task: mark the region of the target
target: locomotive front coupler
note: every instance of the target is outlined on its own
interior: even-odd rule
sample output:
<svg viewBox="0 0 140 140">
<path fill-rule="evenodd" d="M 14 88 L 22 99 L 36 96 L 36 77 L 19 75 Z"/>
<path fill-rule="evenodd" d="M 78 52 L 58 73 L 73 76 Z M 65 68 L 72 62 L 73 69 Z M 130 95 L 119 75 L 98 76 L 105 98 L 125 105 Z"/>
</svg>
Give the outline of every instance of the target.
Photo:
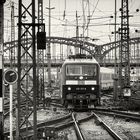
<svg viewBox="0 0 140 140">
<path fill-rule="evenodd" d="M 90 96 L 88 95 L 86 95 L 86 100 L 88 105 L 90 102 Z"/>
<path fill-rule="evenodd" d="M 80 108 L 82 108 L 83 104 L 83 99 L 80 99 Z"/>
<path fill-rule="evenodd" d="M 75 94 L 73 97 L 73 104 L 77 104 L 76 103 L 77 96 Z"/>
</svg>

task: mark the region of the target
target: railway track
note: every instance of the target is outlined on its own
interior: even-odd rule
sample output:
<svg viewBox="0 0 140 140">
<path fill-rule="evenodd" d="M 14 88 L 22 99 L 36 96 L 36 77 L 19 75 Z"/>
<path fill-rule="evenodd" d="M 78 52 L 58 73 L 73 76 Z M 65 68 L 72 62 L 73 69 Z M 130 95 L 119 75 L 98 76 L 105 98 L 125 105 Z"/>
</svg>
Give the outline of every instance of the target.
<svg viewBox="0 0 140 140">
<path fill-rule="evenodd" d="M 51 126 L 52 127 L 57 124 L 58 125 L 59 125 L 63 122 L 65 122 L 63 121 L 68 119 L 68 121 L 71 117 L 71 114 L 67 114 L 63 116 L 56 119 L 54 119 L 47 121 L 42 122 L 37 124 L 37 128 L 38 130 L 41 129 L 45 129 L 45 126 Z M 20 130 L 21 134 L 24 140 L 24 138 L 29 138 L 33 135 L 32 128 L 33 127 L 28 127 L 28 132 L 26 132 L 26 127 L 25 127 L 21 129 Z M 5 136 L 9 136 L 9 131 L 5 132 L 4 133 Z M 13 130 L 13 134 L 15 135 L 16 131 L 17 130 Z"/>
<path fill-rule="evenodd" d="M 124 112 L 114 110 L 106 109 L 95 109 L 90 112 L 72 112 L 59 118 L 41 123 L 37 124 L 38 136 L 40 136 L 40 139 L 44 137 L 44 138 L 49 137 L 54 137 L 54 139 L 61 140 L 65 139 L 69 140 L 90 140 L 94 139 L 99 140 L 97 139 L 102 139 L 109 140 L 107 139 L 114 140 L 123 140 L 124 136 L 120 137 L 118 134 L 122 133 L 121 132 L 117 132 L 111 129 L 112 126 L 110 125 L 111 124 L 107 125 L 106 120 L 104 122 L 99 115 L 103 115 L 107 117 L 107 116 L 111 116 L 116 119 L 116 117 L 126 118 L 139 122 L 140 120 L 140 116 L 139 114 L 135 114 Z M 21 133 L 23 140 L 26 139 L 31 139 L 32 135 L 33 137 L 33 132 L 31 127 L 29 127 L 27 133 L 26 128 L 22 128 L 21 131 Z M 53 135 L 50 133 L 47 134 L 45 133 L 49 131 L 52 132 L 53 130 Z M 5 135 L 9 136 L 9 132 L 5 132 Z M 15 130 L 14 129 L 13 134 L 15 134 Z M 61 133 L 61 137 L 60 135 Z"/>
<path fill-rule="evenodd" d="M 77 121 L 73 114 L 73 117 L 74 125 L 76 132 L 77 136 L 77 140 L 81 140 L 96 139 L 107 139 L 105 140 L 109 139 L 122 140 L 122 138 L 121 138 L 103 121 L 101 119 L 98 115 L 93 112 L 92 112 L 90 116 L 86 118 L 88 119 L 85 120 L 85 118 L 83 122 L 83 120 Z M 90 130 L 92 130 L 92 132 L 90 133 L 87 132 Z M 95 135 L 95 133 L 97 134 L 98 132 L 99 136 Z M 102 134 L 102 135 L 99 134 L 103 133 Z M 88 128 L 87 126 L 88 123 Z"/>
<path fill-rule="evenodd" d="M 9 116 L 10 112 L 9 110 L 10 106 L 8 101 L 5 105 L 4 103 L 4 119 Z M 21 102 L 23 103 L 20 105 L 23 110 L 26 106 L 26 104 L 27 102 L 25 100 Z M 13 106 L 12 111 L 14 115 L 14 111 L 16 110 L 16 105 L 14 103 Z M 12 100 L 15 101 L 17 99 Z"/>
<path fill-rule="evenodd" d="M 120 112 L 116 111 L 118 112 L 114 113 L 118 115 L 113 115 L 113 113 L 110 114 L 110 112 L 105 113 L 101 111 L 97 112 L 96 112 L 100 117 L 101 118 L 117 133 L 117 135 L 118 133 L 120 137 L 124 140 L 128 139 L 132 140 L 136 140 L 140 138 L 140 123 L 138 118 L 140 118 L 140 116 L 137 114 L 128 113 L 124 112 Z"/>
<path fill-rule="evenodd" d="M 71 127 L 73 128 L 68 131 L 71 131 L 73 134 L 74 139 L 81 140 L 85 140 L 94 138 L 98 140 L 100 138 L 101 140 L 103 136 L 100 133 L 104 134 L 104 138 L 105 136 L 107 140 L 108 139 L 122 140 L 122 138 L 113 131 L 110 126 L 109 126 L 96 114 L 107 116 L 111 116 L 116 119 L 116 118 L 120 118 L 134 121 L 139 122 L 140 122 L 140 115 L 138 114 L 130 113 L 122 111 L 115 110 L 111 109 L 96 108 L 90 110 L 91 113 L 84 112 L 84 114 L 88 114 L 86 117 L 78 118 L 77 117 L 79 113 L 77 112 L 73 112 L 61 117 L 60 118 L 49 121 L 46 121 L 37 125 L 37 130 L 40 136 L 43 137 L 43 136 L 48 129 L 52 130 L 57 133 L 57 137 L 54 138 L 58 140 L 61 139 L 59 135 L 59 132 L 65 131 L 63 130 L 67 130 Z M 23 139 L 29 139 L 33 136 L 33 132 L 32 127 L 28 127 L 28 133 L 26 128 L 22 128 L 21 131 Z M 61 104 L 56 103 L 51 103 L 52 106 L 59 107 L 61 107 L 60 108 L 64 106 L 59 105 Z M 8 130 L 5 134 L 7 137 L 9 134 Z M 15 131 L 17 130 L 13 130 L 13 134 L 15 135 Z M 68 134 L 70 139 L 71 135 L 67 133 L 67 136 Z M 56 136 L 55 134 L 52 136 Z M 89 133 L 90 130 L 90 135 Z M 100 125 L 100 129 L 99 127 Z M 103 129 L 104 127 L 104 131 Z"/>
<path fill-rule="evenodd" d="M 135 120 L 137 125 L 138 124 L 140 116 L 139 114 L 135 114 L 119 111 L 104 109 L 96 109 L 96 111 L 92 112 L 91 115 L 86 118 L 82 119 L 75 119 L 71 125 L 74 125 L 75 123 L 76 131 L 76 135 L 78 132 L 78 138 L 74 137 L 73 139 L 84 139 L 88 140 L 97 139 L 105 139 L 106 137 L 106 140 L 111 139 L 119 140 L 126 139 L 130 139 L 135 136 L 131 136 L 130 138 L 129 134 L 127 137 L 127 133 L 131 133 L 133 135 L 133 132 L 128 132 L 130 131 L 124 128 L 127 126 L 127 122 L 129 127 L 129 120 L 131 124 L 131 120 L 134 124 Z M 126 125 L 122 130 L 121 129 L 119 133 L 116 128 L 114 128 L 115 125 L 115 123 L 113 127 L 114 129 L 115 131 L 112 130 L 112 125 L 110 124 L 107 125 L 108 121 L 104 121 L 94 112 L 96 112 L 99 114 L 101 114 L 107 117 L 111 115 L 112 116 L 112 120 L 118 122 L 122 122 L 122 124 Z M 105 133 L 103 129 L 102 131 L 102 126 L 106 131 Z M 98 125 L 101 125 L 101 128 L 98 128 Z M 140 137 L 138 136 L 135 137 L 137 138 L 136 139 Z M 140 127 L 136 130 L 138 131 Z M 120 134 L 123 133 L 124 133 L 124 135 Z M 63 129 L 65 128 L 61 126 Z M 140 135 L 140 131 L 139 133 L 138 135 Z M 135 140 L 135 138 L 131 139 L 133 140 L 133 139 Z M 65 126 L 68 127 L 68 125 Z M 95 122 L 94 124 L 92 123 Z M 83 124 L 82 126 L 80 125 Z M 60 127 L 59 130 L 61 129 Z M 97 122 L 97 126 L 96 124 Z M 122 127 L 121 125 L 120 127 Z M 90 133 L 89 131 L 90 129 Z M 71 137 L 70 135 L 69 137 Z M 90 122 L 87 122 L 88 121 Z M 94 125 L 91 125 L 92 124 Z M 86 134 L 83 134 L 84 133 Z"/>
<path fill-rule="evenodd" d="M 97 108 L 93 109 L 91 109 L 98 113 L 111 116 L 116 117 L 127 119 L 125 118 L 130 119 L 131 119 L 131 120 L 140 122 L 140 114 L 130 113 L 125 111 L 121 111 L 109 109 Z"/>
<path fill-rule="evenodd" d="M 4 119 L 9 116 L 10 112 L 9 110 L 10 106 L 9 105 L 9 101 L 5 103 L 4 106 Z M 50 105 L 53 106 L 61 108 L 63 108 L 63 106 L 61 104 L 53 102 L 50 102 Z M 22 102 L 21 106 L 20 104 L 21 108 L 25 108 L 26 106 L 27 101 L 26 103 L 26 101 L 22 101 Z M 16 109 L 16 106 L 17 105 L 13 104 L 13 113 Z M 39 109 L 43 108 L 43 104 L 42 107 L 38 107 L 38 109 Z M 15 100 L 14 98 L 13 103 Z"/>
<path fill-rule="evenodd" d="M 77 139 L 79 140 L 79 136 L 81 136 L 80 140 L 81 139 L 90 140 L 94 139 L 99 140 L 97 139 L 102 139 L 106 140 L 110 139 L 121 140 L 130 139 L 135 140 L 139 138 L 140 136 L 139 128 L 140 130 L 139 120 L 138 118 L 140 117 L 138 114 L 126 113 L 127 112 L 113 111 L 116 112 L 119 116 L 120 113 L 120 115 L 117 119 L 117 116 L 115 116 L 115 119 L 113 114 L 111 118 L 107 116 L 109 115 L 110 117 L 110 114 L 108 110 L 108 115 L 100 112 L 100 114 L 108 118 L 105 119 L 101 117 L 94 112 L 91 113 L 90 117 L 85 118 L 87 119 L 78 120 L 80 119 L 75 119 L 78 127 L 76 132 L 77 133 L 79 132 L 78 137 Z M 135 131 L 132 129 L 131 129 L 131 124 L 133 124 L 136 126 Z M 80 132 L 78 129 L 81 129 Z M 113 120 L 110 122 L 108 121 Z M 82 132 L 82 134 L 79 133 Z M 121 116 L 121 120 L 120 118 Z M 117 127 L 116 125 L 117 123 Z M 104 131 L 103 129 L 104 127 Z"/>
</svg>

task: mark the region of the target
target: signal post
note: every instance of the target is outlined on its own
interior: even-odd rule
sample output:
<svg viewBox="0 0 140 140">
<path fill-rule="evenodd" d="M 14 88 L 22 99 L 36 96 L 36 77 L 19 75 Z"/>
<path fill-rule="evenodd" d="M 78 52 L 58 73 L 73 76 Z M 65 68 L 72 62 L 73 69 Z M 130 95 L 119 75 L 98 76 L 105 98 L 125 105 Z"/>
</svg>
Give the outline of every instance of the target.
<svg viewBox="0 0 140 140">
<path fill-rule="evenodd" d="M 4 12 L 3 8 L 4 10 L 3 6 L 6 0 L 0 0 L 0 139 L 3 140 L 4 138 L 3 129 L 4 125 L 3 120 L 3 87 L 2 89 L 3 85 L 3 77 L 2 79 L 3 75 L 3 60 L 2 62 L 3 54 L 3 26 L 4 28 L 3 24 L 4 14 L 3 10 Z"/>
<path fill-rule="evenodd" d="M 0 139 L 3 139 L 4 138 L 3 131 L 4 124 L 3 121 L 3 87 L 2 89 L 3 85 L 3 81 L 2 83 L 3 79 L 2 81 L 3 77 L 2 79 L 3 75 L 2 77 L 3 73 L 2 68 L 2 54 L 0 51 Z"/>
<path fill-rule="evenodd" d="M 18 77 L 18 75 L 16 71 L 12 69 L 9 69 L 5 71 L 4 74 L 4 81 L 10 85 L 10 140 L 13 140 L 13 122 L 12 124 L 13 118 L 13 107 L 12 109 L 13 103 L 13 97 L 12 99 L 13 93 L 13 83 L 14 85 L 17 81 Z"/>
</svg>

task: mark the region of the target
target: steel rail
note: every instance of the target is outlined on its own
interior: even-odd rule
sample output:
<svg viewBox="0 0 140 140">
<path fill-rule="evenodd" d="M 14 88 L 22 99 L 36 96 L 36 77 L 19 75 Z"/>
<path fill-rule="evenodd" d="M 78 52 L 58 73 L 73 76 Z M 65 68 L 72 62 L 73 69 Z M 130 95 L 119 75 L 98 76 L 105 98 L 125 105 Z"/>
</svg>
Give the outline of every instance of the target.
<svg viewBox="0 0 140 140">
<path fill-rule="evenodd" d="M 96 109 L 98 108 L 95 109 L 93 110 L 97 112 L 95 113 L 106 114 L 112 116 L 114 116 L 122 118 L 127 118 L 131 119 L 135 121 L 140 121 L 140 115 L 139 114 L 135 114 L 124 112 L 119 111 L 115 110 L 105 109 Z"/>
<path fill-rule="evenodd" d="M 96 115 L 98 114 L 96 114 L 93 112 L 92 111 L 93 114 L 99 122 L 108 132 L 115 140 L 124 140 L 116 133 L 104 122 L 100 119 L 101 118 Z"/>
<path fill-rule="evenodd" d="M 54 125 L 55 131 L 59 131 L 63 129 L 67 129 L 66 128 L 74 125 L 74 120 L 70 120 L 72 121 L 62 123 L 58 125 L 55 124 L 57 123 L 49 124 L 46 125 L 48 126 L 49 125 L 53 125 L 54 124 L 55 126 Z M 80 119 L 77 120 L 78 123 L 81 123 L 89 120 L 93 118 L 93 114 L 90 114 L 90 115 L 84 118 Z M 28 136 L 27 134 L 25 138 L 31 138 L 33 135 L 31 132 Z M 41 126 L 43 127 L 39 127 L 39 128 L 43 128 L 46 126 Z M 71 117 L 71 114 L 70 115 Z"/>
<path fill-rule="evenodd" d="M 71 113 L 67 114 L 63 116 L 56 119 L 55 119 L 48 121 L 42 122 L 37 124 L 37 127 L 38 129 L 43 127 L 44 126 L 52 125 L 55 124 L 56 126 L 56 122 L 57 123 L 64 120 L 65 119 L 69 118 L 71 115 Z M 8 136 L 9 135 L 9 131 L 3 133 L 5 134 L 3 135 Z M 24 132 L 26 131 L 26 128 L 23 128 L 19 131 Z M 28 127 L 28 130 L 32 130 L 32 127 Z M 13 134 L 17 133 L 16 132 L 16 130 L 13 130 Z"/>
<path fill-rule="evenodd" d="M 64 108 L 62 104 L 50 102 L 52 103 L 49 104 L 57 107 Z"/>
<path fill-rule="evenodd" d="M 4 119 L 9 115 L 10 111 L 9 110 L 5 112 L 4 115 Z M 23 101 L 21 105 L 22 108 L 26 107 L 25 106 L 25 102 L 27 101 Z M 8 108 L 11 106 L 7 105 L 9 106 L 5 105 L 7 106 L 4 105 L 4 110 L 10 109 Z M 17 106 L 13 104 L 13 111 L 15 111 L 17 107 L 15 107 Z M 12 100 L 15 101 L 17 99 Z M 5 103 L 8 104 L 10 102 Z M 6 107 L 6 108 L 5 109 L 5 107 Z"/>
<path fill-rule="evenodd" d="M 72 113 L 72 117 L 74 122 L 75 129 L 78 136 L 78 140 L 85 140 L 85 138 L 84 138 L 80 129 L 75 118 L 74 113 Z"/>
</svg>

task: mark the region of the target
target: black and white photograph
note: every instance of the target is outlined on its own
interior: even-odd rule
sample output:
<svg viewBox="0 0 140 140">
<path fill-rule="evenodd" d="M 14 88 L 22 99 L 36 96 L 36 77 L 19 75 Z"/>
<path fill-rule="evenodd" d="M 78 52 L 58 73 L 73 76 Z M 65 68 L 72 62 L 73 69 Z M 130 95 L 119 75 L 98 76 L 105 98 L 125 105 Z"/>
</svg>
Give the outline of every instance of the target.
<svg viewBox="0 0 140 140">
<path fill-rule="evenodd" d="M 140 0 L 0 0 L 0 140 L 140 140 Z"/>
</svg>

